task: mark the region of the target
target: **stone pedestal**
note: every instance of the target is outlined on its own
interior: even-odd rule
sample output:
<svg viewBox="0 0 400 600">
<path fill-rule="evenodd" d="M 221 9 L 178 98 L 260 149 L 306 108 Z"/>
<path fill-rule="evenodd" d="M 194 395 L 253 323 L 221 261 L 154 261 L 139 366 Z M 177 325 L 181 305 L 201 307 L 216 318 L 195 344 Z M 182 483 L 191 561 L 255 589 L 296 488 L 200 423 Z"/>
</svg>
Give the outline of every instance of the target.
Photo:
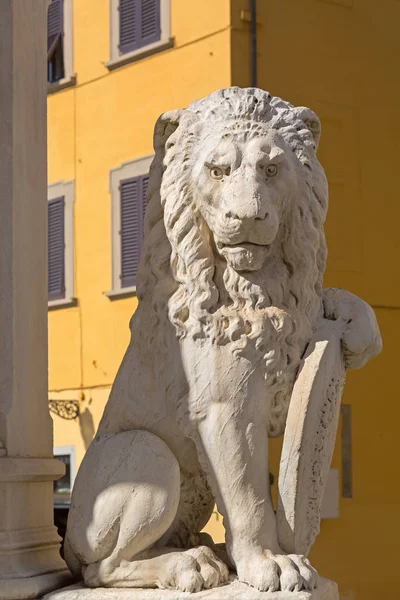
<svg viewBox="0 0 400 600">
<path fill-rule="evenodd" d="M 109 589 L 105 588 L 89 589 L 79 584 L 73 585 L 45 596 L 44 600 L 185 600 L 189 598 L 195 600 L 339 600 L 337 584 L 332 581 L 321 578 L 318 588 L 313 592 L 261 592 L 232 578 L 231 584 L 193 594 L 182 592 L 154 589 Z"/>
<path fill-rule="evenodd" d="M 64 465 L 53 458 L 52 422 L 48 411 L 47 374 L 47 186 L 46 111 L 47 93 L 46 60 L 47 0 L 1 0 L 0 5 L 0 344 L 0 600 L 33 598 L 68 582 L 66 565 L 59 555 L 60 540 L 53 522 L 53 481 L 63 475 Z"/>
</svg>

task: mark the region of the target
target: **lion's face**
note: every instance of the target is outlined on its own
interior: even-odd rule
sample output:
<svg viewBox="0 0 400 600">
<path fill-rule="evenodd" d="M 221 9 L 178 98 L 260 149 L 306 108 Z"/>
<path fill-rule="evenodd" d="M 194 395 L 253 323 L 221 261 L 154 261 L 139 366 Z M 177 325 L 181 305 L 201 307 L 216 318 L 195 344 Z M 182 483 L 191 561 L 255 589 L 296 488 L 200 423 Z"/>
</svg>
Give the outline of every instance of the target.
<svg viewBox="0 0 400 600">
<path fill-rule="evenodd" d="M 236 271 L 255 271 L 261 268 L 271 252 L 271 247 L 278 233 L 291 190 L 295 184 L 298 170 L 300 166 L 293 152 L 276 130 L 266 130 L 261 133 L 258 129 L 258 135 L 226 133 L 213 133 L 204 137 L 192 173 L 193 198 L 212 235 L 216 252 Z"/>
</svg>

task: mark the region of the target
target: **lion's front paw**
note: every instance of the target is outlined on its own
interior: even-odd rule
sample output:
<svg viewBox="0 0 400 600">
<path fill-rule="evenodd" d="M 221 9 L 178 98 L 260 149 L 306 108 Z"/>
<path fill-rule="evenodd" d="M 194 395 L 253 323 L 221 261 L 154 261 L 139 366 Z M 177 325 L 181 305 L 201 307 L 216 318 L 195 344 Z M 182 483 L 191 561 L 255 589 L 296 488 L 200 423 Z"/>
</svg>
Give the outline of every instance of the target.
<svg viewBox="0 0 400 600">
<path fill-rule="evenodd" d="M 324 291 L 323 297 L 324 311 L 325 318 L 337 320 L 340 319 L 344 325 L 342 339 L 343 351 L 346 367 L 356 369 L 361 368 L 371 358 L 379 354 L 382 349 L 382 342 L 375 314 L 371 307 L 361 299 L 350 293 L 340 289 L 329 288 Z"/>
<path fill-rule="evenodd" d="M 267 551 L 263 554 L 245 561 L 237 566 L 238 579 L 262 591 L 291 591 L 312 590 L 316 587 L 318 574 L 308 560 L 304 556 L 298 555 L 275 555 Z"/>
</svg>

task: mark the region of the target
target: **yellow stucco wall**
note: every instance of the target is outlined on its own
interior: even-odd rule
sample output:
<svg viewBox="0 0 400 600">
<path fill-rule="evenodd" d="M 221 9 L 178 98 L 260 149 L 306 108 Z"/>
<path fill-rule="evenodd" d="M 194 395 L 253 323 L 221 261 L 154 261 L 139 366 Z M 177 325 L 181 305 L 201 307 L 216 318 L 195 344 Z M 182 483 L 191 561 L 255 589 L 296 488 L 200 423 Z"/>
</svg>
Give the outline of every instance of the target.
<svg viewBox="0 0 400 600">
<path fill-rule="evenodd" d="M 399 152 L 398 102 L 400 82 L 396 68 L 399 52 L 400 3 L 396 0 L 383 0 L 378 6 L 371 0 L 258 0 L 258 86 L 297 104 L 311 106 L 322 118 L 323 132 L 319 155 L 329 177 L 331 201 L 326 230 L 329 254 L 325 285 L 343 287 L 361 296 L 376 308 L 385 344 L 384 352 L 361 372 L 350 372 L 343 401 L 353 407 L 353 499 L 340 499 L 340 518 L 322 522 L 322 533 L 312 551 L 312 559 L 323 574 L 338 581 L 345 600 L 374 600 L 392 596 L 400 580 L 396 562 L 400 523 L 398 516 L 400 477 L 397 444 L 397 426 L 400 410 L 397 403 L 395 353 L 400 323 L 400 287 L 396 262 L 400 249 L 397 179 Z M 249 24 L 241 19 L 241 11 L 249 9 L 247 0 L 171 0 L 171 34 L 176 41 L 173 48 L 110 72 L 103 64 L 109 59 L 109 28 L 108 3 L 95 0 L 74 1 L 74 67 L 78 85 L 49 96 L 49 182 L 75 180 L 75 290 L 78 306 L 49 311 L 49 396 L 54 399 L 81 399 L 81 416 L 74 422 L 55 417 L 55 446 L 75 445 L 78 464 L 99 422 L 114 376 L 128 341 L 128 322 L 136 303 L 135 297 L 111 301 L 103 294 L 111 287 L 111 204 L 108 186 L 109 171 L 126 161 L 151 153 L 153 123 L 161 112 L 183 106 L 221 86 L 250 84 Z M 277 476 L 280 441 L 273 440 L 271 471 Z M 221 518 L 214 517 L 208 528 L 219 539 L 222 535 Z M 342 454 L 339 436 L 333 464 L 340 471 Z"/>
</svg>

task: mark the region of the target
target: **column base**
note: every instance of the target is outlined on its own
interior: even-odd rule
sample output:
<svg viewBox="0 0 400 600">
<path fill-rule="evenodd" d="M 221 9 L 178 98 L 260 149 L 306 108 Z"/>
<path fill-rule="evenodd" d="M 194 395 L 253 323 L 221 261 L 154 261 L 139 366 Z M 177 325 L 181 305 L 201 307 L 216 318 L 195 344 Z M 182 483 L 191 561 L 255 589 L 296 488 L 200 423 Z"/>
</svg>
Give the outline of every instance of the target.
<svg viewBox="0 0 400 600">
<path fill-rule="evenodd" d="M 59 552 L 61 540 L 53 523 L 53 481 L 63 475 L 64 465 L 57 460 L 51 459 L 1 457 L 0 462 L 0 600 L 25 600 L 42 596 L 55 589 L 70 584 L 73 580 Z"/>
<path fill-rule="evenodd" d="M 155 589 L 116 588 L 112 589 L 106 588 L 89 589 L 81 583 L 73 585 L 63 589 L 55 591 L 47 595 L 43 600 L 189 600 L 234 600 L 340 600 L 337 585 L 332 581 L 320 578 L 318 588 L 311 592 L 261 592 L 239 581 L 233 576 L 229 584 L 213 589 L 190 594 L 176 591 Z"/>
</svg>

